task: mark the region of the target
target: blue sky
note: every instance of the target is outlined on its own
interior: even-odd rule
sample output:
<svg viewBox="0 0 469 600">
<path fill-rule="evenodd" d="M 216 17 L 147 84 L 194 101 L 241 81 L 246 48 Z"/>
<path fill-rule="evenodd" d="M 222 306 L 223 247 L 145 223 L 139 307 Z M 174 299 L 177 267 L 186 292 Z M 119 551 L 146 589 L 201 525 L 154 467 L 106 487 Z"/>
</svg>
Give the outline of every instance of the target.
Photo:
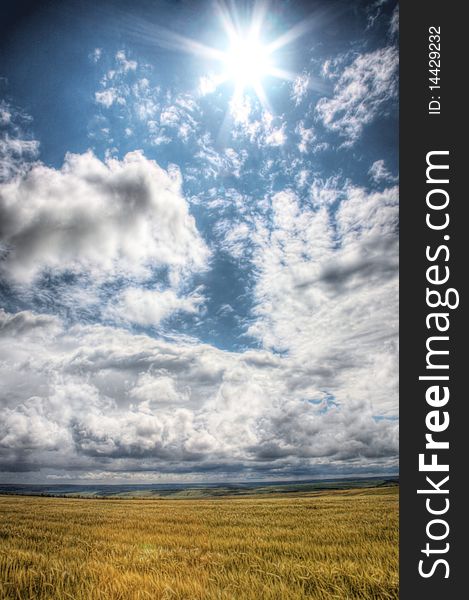
<svg viewBox="0 0 469 600">
<path fill-rule="evenodd" d="M 296 478 L 392 473 L 397 471 L 398 10 L 394 1 L 369 2 L 271 3 L 160 2 L 44 3 L 40 7 L 21 2 L 4 26 L 0 66 L 0 299 L 0 368 L 2 375 L 0 398 L 6 418 L 0 427 L 0 478 L 4 481 L 163 481 Z"/>
</svg>

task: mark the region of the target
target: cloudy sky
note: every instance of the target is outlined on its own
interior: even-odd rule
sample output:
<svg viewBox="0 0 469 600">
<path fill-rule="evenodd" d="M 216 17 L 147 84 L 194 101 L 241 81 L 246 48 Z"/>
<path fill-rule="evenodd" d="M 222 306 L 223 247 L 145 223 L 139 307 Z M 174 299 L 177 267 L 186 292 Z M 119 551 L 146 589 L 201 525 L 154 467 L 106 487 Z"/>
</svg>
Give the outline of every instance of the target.
<svg viewBox="0 0 469 600">
<path fill-rule="evenodd" d="M 1 34 L 0 73 L 0 480 L 6 482 L 139 482 L 289 479 L 396 473 L 398 452 L 397 422 L 398 14 L 394 0 L 223 5 L 210 1 L 69 2 L 11 2 Z"/>
</svg>

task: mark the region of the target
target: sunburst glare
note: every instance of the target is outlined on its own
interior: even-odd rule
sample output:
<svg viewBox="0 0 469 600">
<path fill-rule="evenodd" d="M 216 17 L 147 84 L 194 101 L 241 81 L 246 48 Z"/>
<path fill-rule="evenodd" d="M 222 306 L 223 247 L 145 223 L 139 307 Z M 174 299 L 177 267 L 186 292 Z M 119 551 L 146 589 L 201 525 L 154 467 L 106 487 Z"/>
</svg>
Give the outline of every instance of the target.
<svg viewBox="0 0 469 600">
<path fill-rule="evenodd" d="M 252 36 L 246 38 L 238 37 L 233 40 L 231 46 L 224 57 L 224 61 L 226 69 L 225 78 L 232 79 L 235 83 L 239 90 L 251 85 L 256 85 L 260 83 L 263 78 L 271 72 L 272 65 L 267 47 L 262 44 L 258 39 L 254 39 Z"/>
</svg>

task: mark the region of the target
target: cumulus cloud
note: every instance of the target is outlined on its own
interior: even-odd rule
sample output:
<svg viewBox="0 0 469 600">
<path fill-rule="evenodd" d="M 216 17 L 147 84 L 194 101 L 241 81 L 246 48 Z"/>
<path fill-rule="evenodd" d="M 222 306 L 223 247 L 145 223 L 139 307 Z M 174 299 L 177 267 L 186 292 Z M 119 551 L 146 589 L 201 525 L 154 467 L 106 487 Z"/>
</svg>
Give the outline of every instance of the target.
<svg viewBox="0 0 469 600">
<path fill-rule="evenodd" d="M 365 125 L 371 123 L 376 117 L 386 102 L 396 97 L 397 93 L 397 81 L 398 53 L 395 47 L 390 46 L 368 53 L 360 55 L 340 73 L 334 86 L 334 95 L 330 98 L 321 98 L 316 105 L 316 111 L 319 118 L 327 129 L 334 131 L 345 137 L 347 144 L 353 144 L 359 137 Z M 328 62 L 323 70 L 330 77 L 337 77 L 336 72 Z"/>
<path fill-rule="evenodd" d="M 61 479 L 199 479 L 304 477 L 395 471 L 397 463 L 397 189 L 387 161 L 375 160 L 368 173 L 372 192 L 343 179 L 363 169 L 360 152 L 343 154 L 343 147 L 357 142 L 365 126 L 392 107 L 396 92 L 397 51 L 393 48 L 333 57 L 322 64 L 322 85 L 306 70 L 291 83 L 276 82 L 291 99 L 271 112 L 252 92 L 230 94 L 215 75 L 201 77 L 189 94 L 170 68 L 155 70 L 119 46 L 112 51 L 98 48 L 89 54 L 90 68 L 102 70 L 94 96 L 96 114 L 90 122 L 88 135 L 108 147 L 102 161 L 92 152 L 67 155 L 61 169 L 38 163 L 39 145 L 23 125 L 29 120 L 6 102 L 0 103 L 0 168 L 5 182 L 0 185 L 0 275 L 6 311 L 0 311 L 0 478 Z M 164 169 L 137 150 L 123 157 L 119 150 L 137 140 L 160 155 Z M 325 157 L 316 155 L 339 140 L 342 146 Z M 316 68 L 319 54 L 310 61 L 307 53 L 302 69 Z M 308 99 L 309 89 L 323 97 L 315 107 Z M 388 45 L 396 27 L 397 10 L 389 25 Z M 181 168 L 170 163 L 178 155 Z"/>
<path fill-rule="evenodd" d="M 4 399 L 3 417 L 0 427 L 0 472 L 22 471 L 59 473 L 72 470 L 78 476 L 89 471 L 132 472 L 199 473 L 250 473 L 279 476 L 319 467 L 333 471 L 345 467 L 350 460 L 367 470 L 393 468 L 397 454 L 397 430 L 395 420 L 376 419 L 376 412 L 369 400 L 344 398 L 334 401 L 320 389 L 321 376 L 312 374 L 293 357 L 281 357 L 264 350 L 250 350 L 243 353 L 228 352 L 188 340 L 166 342 L 99 325 L 66 327 L 58 319 L 26 312 L 12 314 L 0 312 L 0 390 Z"/>
<path fill-rule="evenodd" d="M 20 282 L 31 282 L 40 274 L 49 270 L 60 272 L 88 273 L 97 279 L 119 275 L 145 277 L 151 268 L 160 267 L 168 268 L 171 281 L 177 282 L 182 273 L 203 268 L 208 256 L 208 249 L 200 236 L 180 190 L 180 182 L 138 151 L 127 154 L 122 161 L 110 158 L 102 163 L 91 151 L 81 155 L 68 154 L 60 171 L 38 163 L 23 176 L 2 185 L 0 189 L 2 272 L 8 279 Z"/>
<path fill-rule="evenodd" d="M 4 418 L 0 427 L 0 477 L 10 480 L 14 472 L 27 472 L 29 477 L 64 477 L 144 480 L 148 473 L 180 478 L 277 477 L 391 471 L 397 466 L 397 236 L 397 188 L 373 194 L 357 187 L 336 188 L 329 182 L 322 196 L 316 189 L 317 202 L 305 207 L 291 190 L 277 193 L 271 199 L 269 220 L 241 222 L 223 231 L 223 247 L 235 257 L 244 254 L 248 239 L 253 243 L 252 254 L 258 276 L 255 291 L 256 309 L 250 332 L 260 340 L 263 349 L 228 352 L 183 336 L 167 341 L 101 325 L 67 325 L 58 318 L 26 311 L 15 313 L 0 312 L 0 395 L 3 399 Z M 184 298 L 169 290 L 154 290 L 129 287 L 118 294 L 110 308 L 116 321 L 120 318 L 146 326 L 158 323 L 176 311 L 197 312 L 204 300 L 198 292 Z M 316 181 L 312 188 L 325 188 Z"/>
</svg>

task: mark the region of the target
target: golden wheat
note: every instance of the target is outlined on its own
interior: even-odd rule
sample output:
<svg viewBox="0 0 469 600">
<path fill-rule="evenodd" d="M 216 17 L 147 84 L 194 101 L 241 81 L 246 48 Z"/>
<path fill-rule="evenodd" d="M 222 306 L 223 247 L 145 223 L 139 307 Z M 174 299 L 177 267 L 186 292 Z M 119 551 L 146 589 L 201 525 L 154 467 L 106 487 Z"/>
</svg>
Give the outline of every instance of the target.
<svg viewBox="0 0 469 600">
<path fill-rule="evenodd" d="M 0 596 L 4 599 L 29 600 L 141 600 L 145 599 L 212 600 L 291 600 L 303 598 L 349 600 L 398 599 L 398 518 L 397 487 L 290 496 L 179 500 L 162 499 L 140 500 L 67 499 L 8 496 L 0 497 Z"/>
</svg>

